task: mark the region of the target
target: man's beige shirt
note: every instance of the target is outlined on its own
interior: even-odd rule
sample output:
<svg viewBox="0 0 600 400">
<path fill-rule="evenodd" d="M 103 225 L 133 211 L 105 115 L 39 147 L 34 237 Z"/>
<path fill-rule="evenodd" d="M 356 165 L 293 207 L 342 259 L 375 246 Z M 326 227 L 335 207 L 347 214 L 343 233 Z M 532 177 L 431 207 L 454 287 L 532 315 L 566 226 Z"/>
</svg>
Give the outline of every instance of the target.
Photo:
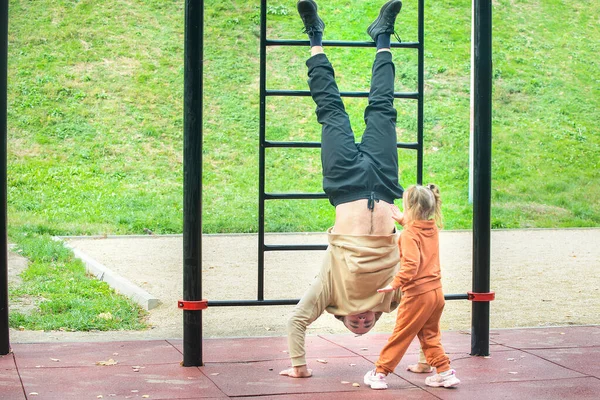
<svg viewBox="0 0 600 400">
<path fill-rule="evenodd" d="M 293 366 L 306 365 L 305 336 L 307 327 L 325 311 L 332 314 L 342 316 L 361 313 L 366 311 L 383 312 L 393 311 L 399 304 L 401 294 L 399 290 L 387 293 L 378 293 L 377 289 L 384 287 L 391 282 L 397 272 L 399 265 L 398 234 L 382 235 L 344 235 L 331 233 L 331 227 L 328 231 L 329 244 L 320 271 L 311 285 L 293 311 L 288 323 L 288 340 L 289 352 Z"/>
</svg>

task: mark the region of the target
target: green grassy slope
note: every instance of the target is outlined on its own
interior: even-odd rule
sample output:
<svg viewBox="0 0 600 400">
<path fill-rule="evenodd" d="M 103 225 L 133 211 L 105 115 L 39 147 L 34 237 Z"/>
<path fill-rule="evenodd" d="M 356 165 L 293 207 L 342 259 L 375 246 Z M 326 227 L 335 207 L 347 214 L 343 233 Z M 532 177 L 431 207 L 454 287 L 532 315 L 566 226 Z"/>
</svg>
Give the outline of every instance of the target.
<svg viewBox="0 0 600 400">
<path fill-rule="evenodd" d="M 180 233 L 182 224 L 182 157 L 183 1 L 10 0 L 9 37 L 9 220 L 12 230 L 57 234 L 143 233 L 145 227 L 157 233 Z M 598 55 L 600 5 L 597 1 L 555 0 L 494 0 L 494 88 L 492 225 L 498 228 L 600 226 L 600 164 Z M 259 2 L 206 0 L 205 9 L 204 231 L 209 232 L 252 232 L 257 230 L 258 162 L 258 40 Z M 470 228 L 472 208 L 468 202 L 470 31 L 470 0 L 427 1 L 426 24 L 425 180 L 438 183 L 443 191 L 447 229 Z M 320 166 L 317 150 L 268 150 L 267 190 L 320 192 Z M 311 99 L 268 99 L 268 138 L 307 140 L 320 140 Z M 336 0 L 319 6 L 327 25 L 325 39 L 368 40 L 364 28 L 376 17 L 381 1 Z M 321 231 L 331 223 L 333 212 L 326 201 L 269 202 L 266 227 L 271 231 Z M 304 61 L 309 50 L 274 48 L 269 49 L 268 87 L 306 89 Z M 366 90 L 373 49 L 327 49 L 336 67 L 341 90 Z M 271 38 L 304 38 L 294 1 L 270 1 L 268 31 Z M 414 90 L 416 83 L 416 53 L 411 50 L 396 50 L 397 89 Z M 404 41 L 416 41 L 416 0 L 405 0 L 397 28 Z M 399 102 L 399 140 L 415 138 L 415 106 L 409 102 Z M 401 153 L 402 185 L 414 183 L 414 154 Z M 347 100 L 356 134 L 362 132 L 363 99 Z"/>
</svg>

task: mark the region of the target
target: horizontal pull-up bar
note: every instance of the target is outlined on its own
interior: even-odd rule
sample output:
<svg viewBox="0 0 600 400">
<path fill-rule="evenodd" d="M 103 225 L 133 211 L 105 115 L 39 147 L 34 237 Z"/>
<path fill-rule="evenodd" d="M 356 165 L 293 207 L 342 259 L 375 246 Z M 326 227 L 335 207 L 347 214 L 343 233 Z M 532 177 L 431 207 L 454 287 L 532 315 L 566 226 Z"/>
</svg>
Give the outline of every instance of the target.
<svg viewBox="0 0 600 400">
<path fill-rule="evenodd" d="M 376 47 L 376 43 L 372 41 L 323 41 L 322 43 L 324 47 Z M 310 46 L 310 42 L 307 40 L 277 40 L 267 39 L 265 42 L 266 46 Z M 413 48 L 418 49 L 420 45 L 418 42 L 405 42 L 401 43 L 397 42 L 392 42 L 390 46 L 392 48 Z"/>
<path fill-rule="evenodd" d="M 281 299 L 279 300 L 228 300 L 208 301 L 208 307 L 216 307 L 239 306 L 265 306 L 288 305 L 294 305 L 298 303 L 300 299 Z M 445 300 L 468 300 L 468 294 L 448 294 L 444 296 Z"/>
<path fill-rule="evenodd" d="M 307 97 L 311 95 L 310 91 L 306 90 L 266 90 L 265 93 L 266 96 L 290 96 L 299 97 L 303 96 Z M 394 98 L 405 99 L 413 99 L 417 100 L 419 96 L 418 92 L 394 92 Z M 369 96 L 369 92 L 340 92 L 340 97 L 366 98 Z"/>
</svg>

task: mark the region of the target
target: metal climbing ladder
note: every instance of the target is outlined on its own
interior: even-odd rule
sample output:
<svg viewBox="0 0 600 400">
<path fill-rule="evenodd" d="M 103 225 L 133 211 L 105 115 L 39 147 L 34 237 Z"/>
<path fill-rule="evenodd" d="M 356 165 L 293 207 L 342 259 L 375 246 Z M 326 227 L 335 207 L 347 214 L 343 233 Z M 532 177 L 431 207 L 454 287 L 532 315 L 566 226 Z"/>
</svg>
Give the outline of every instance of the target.
<svg viewBox="0 0 600 400">
<path fill-rule="evenodd" d="M 272 200 L 325 199 L 324 193 L 265 193 L 265 161 L 267 148 L 320 148 L 320 142 L 278 142 L 266 140 L 266 98 L 274 96 L 310 96 L 309 91 L 287 90 L 268 90 L 266 84 L 266 49 L 270 46 L 308 46 L 307 40 L 269 40 L 266 36 L 267 0 L 261 0 L 260 79 L 259 219 L 258 240 L 258 284 L 256 300 L 205 300 L 201 298 L 201 167 L 202 146 L 201 113 L 202 74 L 201 50 L 203 23 L 202 1 L 186 0 L 186 66 L 184 115 L 190 118 L 184 118 L 184 170 L 189 177 L 184 185 L 184 298 L 178 305 L 184 312 L 184 366 L 202 365 L 202 310 L 208 307 L 231 306 L 294 305 L 300 299 L 264 299 L 264 254 L 270 251 L 325 250 L 327 245 L 265 245 L 264 203 Z M 475 97 L 479 100 L 474 107 L 475 125 L 476 193 L 478 198 L 474 203 L 474 218 L 473 291 L 462 294 L 445 294 L 445 300 L 469 300 L 473 302 L 471 355 L 489 355 L 489 303 L 494 297 L 494 293 L 489 291 L 489 227 L 491 152 L 491 5 L 489 0 L 474 0 L 475 60 Z M 413 143 L 397 143 L 397 148 L 417 151 L 417 183 L 422 183 L 423 173 L 424 10 L 424 0 L 418 0 L 418 42 L 392 43 L 391 47 L 414 49 L 418 52 L 418 75 L 417 92 L 395 93 L 394 98 L 413 100 L 417 102 L 417 141 Z M 375 47 L 373 42 L 323 41 L 326 47 Z M 369 97 L 367 92 L 341 92 L 342 97 Z"/>
<path fill-rule="evenodd" d="M 317 142 L 278 142 L 266 140 L 266 97 L 281 96 L 310 96 L 310 92 L 306 90 L 272 90 L 267 88 L 266 76 L 267 54 L 267 47 L 274 46 L 308 46 L 308 40 L 272 40 L 267 38 L 266 21 L 267 0 L 261 0 L 261 13 L 260 68 L 260 123 L 259 132 L 260 138 L 259 161 L 259 201 L 258 224 L 258 277 L 257 300 L 244 301 L 244 305 L 279 305 L 296 304 L 299 300 L 270 300 L 264 299 L 264 267 L 265 253 L 273 251 L 325 250 L 328 245 L 299 245 L 265 244 L 265 205 L 266 201 L 309 199 L 327 199 L 326 195 L 322 193 L 269 193 L 265 191 L 265 164 L 267 149 L 272 148 L 320 148 L 321 144 Z M 417 182 L 422 184 L 423 160 L 423 125 L 424 49 L 423 45 L 424 35 L 424 0 L 419 0 L 418 5 L 418 42 L 392 43 L 390 47 L 397 48 L 415 49 L 418 53 L 418 80 L 416 92 L 394 92 L 394 98 L 413 100 L 417 102 L 417 142 L 397 143 L 397 148 L 417 151 Z M 324 47 L 375 47 L 374 42 L 348 41 L 323 41 Z M 341 92 L 341 97 L 368 98 L 369 92 Z"/>
<path fill-rule="evenodd" d="M 266 140 L 266 97 L 285 96 L 310 96 L 310 90 L 272 90 L 267 88 L 266 76 L 267 64 L 267 47 L 278 46 L 309 46 L 308 40 L 272 40 L 267 38 L 267 0 L 261 0 L 260 37 L 260 114 L 259 139 L 260 143 L 259 156 L 259 199 L 258 222 L 258 277 L 257 296 L 256 300 L 241 300 L 209 301 L 208 306 L 250 306 L 273 305 L 292 305 L 297 303 L 300 299 L 264 299 L 264 275 L 265 253 L 273 251 L 300 251 L 325 250 L 328 245 L 310 244 L 306 245 L 270 244 L 265 244 L 265 205 L 267 201 L 282 200 L 327 199 L 326 193 L 269 193 L 265 191 L 266 150 L 270 148 L 320 148 L 320 142 L 312 142 L 272 141 Z M 418 42 L 391 43 L 392 48 L 415 49 L 418 53 L 417 92 L 394 92 L 394 98 L 413 100 L 417 102 L 417 142 L 397 143 L 397 148 L 417 151 L 417 183 L 422 184 L 423 160 L 423 98 L 424 76 L 424 0 L 418 0 Z M 375 47 L 375 42 L 349 41 L 323 41 L 324 47 Z M 368 98 L 369 92 L 341 92 L 341 97 Z M 467 299 L 466 295 L 447 295 L 447 299 Z"/>
</svg>

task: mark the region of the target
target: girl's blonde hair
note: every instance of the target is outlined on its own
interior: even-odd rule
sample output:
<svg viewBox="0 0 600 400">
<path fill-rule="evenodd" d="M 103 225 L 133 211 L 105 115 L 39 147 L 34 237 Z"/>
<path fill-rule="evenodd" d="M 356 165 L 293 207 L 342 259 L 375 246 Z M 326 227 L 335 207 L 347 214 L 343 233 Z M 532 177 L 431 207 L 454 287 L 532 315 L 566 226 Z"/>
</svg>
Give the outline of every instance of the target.
<svg viewBox="0 0 600 400">
<path fill-rule="evenodd" d="M 413 185 L 406 189 L 403 195 L 405 203 L 405 208 L 404 213 L 408 215 L 413 220 L 427 220 L 434 219 L 439 228 L 443 227 L 440 192 L 438 186 L 434 184 L 428 184 L 424 186 L 420 185 Z"/>
</svg>

